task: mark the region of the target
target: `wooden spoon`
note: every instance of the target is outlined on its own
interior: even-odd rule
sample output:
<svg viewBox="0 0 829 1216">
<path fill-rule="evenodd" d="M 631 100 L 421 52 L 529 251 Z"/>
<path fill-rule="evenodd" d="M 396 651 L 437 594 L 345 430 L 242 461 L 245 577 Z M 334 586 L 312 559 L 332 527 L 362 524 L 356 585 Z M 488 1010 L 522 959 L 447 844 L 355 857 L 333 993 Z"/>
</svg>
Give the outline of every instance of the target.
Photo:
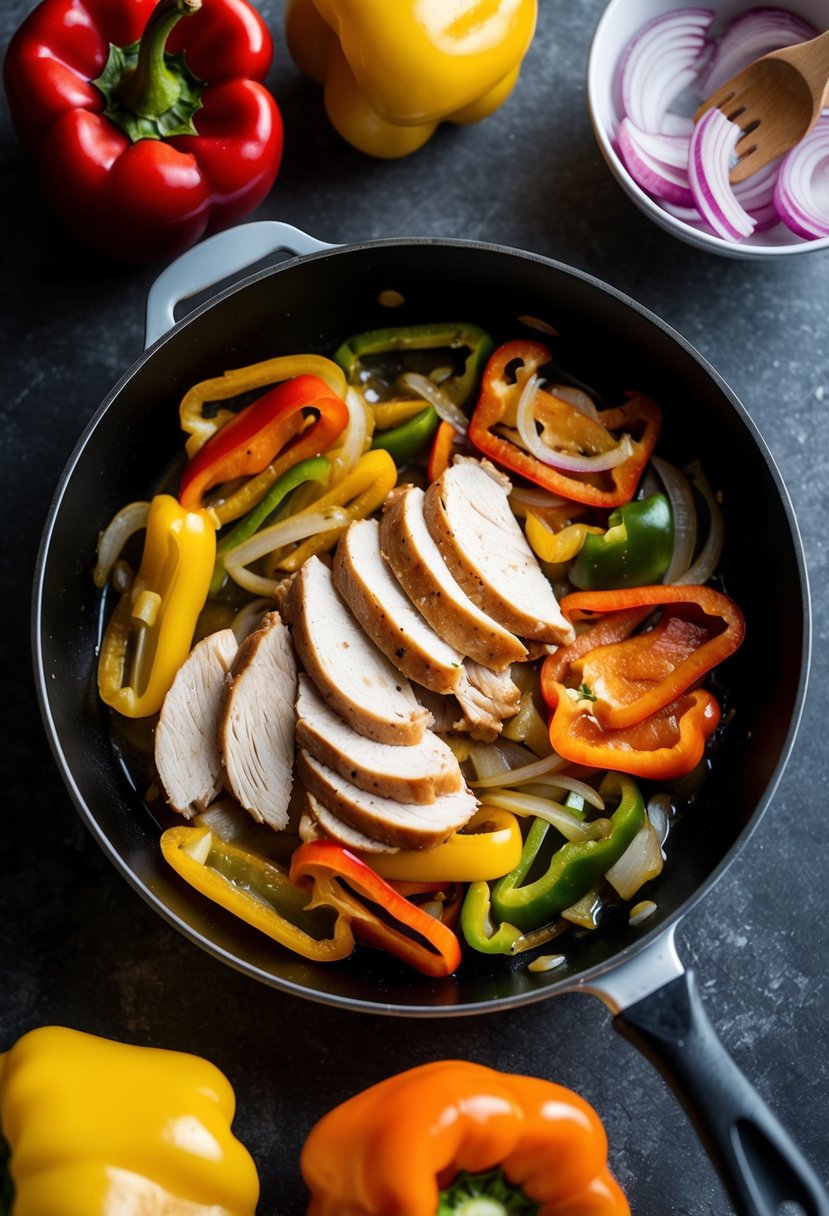
<svg viewBox="0 0 829 1216">
<path fill-rule="evenodd" d="M 816 123 L 822 109 L 829 105 L 829 30 L 812 40 L 766 54 L 733 77 L 702 104 L 695 115 L 696 122 L 710 109 L 716 107 L 742 128 L 743 133 L 736 145 L 738 161 L 730 173 L 730 181 L 735 184 L 744 180 L 801 141 Z"/>
</svg>

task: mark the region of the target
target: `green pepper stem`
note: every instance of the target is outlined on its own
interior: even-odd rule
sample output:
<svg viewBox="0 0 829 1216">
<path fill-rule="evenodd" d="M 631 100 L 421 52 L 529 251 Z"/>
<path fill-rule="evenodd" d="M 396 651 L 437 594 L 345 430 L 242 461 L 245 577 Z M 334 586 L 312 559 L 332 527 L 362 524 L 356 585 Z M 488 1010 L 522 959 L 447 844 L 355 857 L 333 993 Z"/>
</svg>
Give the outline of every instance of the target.
<svg viewBox="0 0 829 1216">
<path fill-rule="evenodd" d="M 508 1181 L 500 1167 L 484 1173 L 473 1174 L 462 1171 L 450 1186 L 440 1192 L 437 1216 L 537 1216 L 540 1205 L 527 1197 L 521 1189 Z"/>
<path fill-rule="evenodd" d="M 165 60 L 166 41 L 181 17 L 193 14 L 201 8 L 202 0 L 160 0 L 150 17 L 141 39 L 137 65 L 120 83 L 118 93 L 119 100 L 135 114 L 145 118 L 158 118 L 176 104 L 181 93 L 182 86 L 180 77 L 168 69 Z"/>
</svg>

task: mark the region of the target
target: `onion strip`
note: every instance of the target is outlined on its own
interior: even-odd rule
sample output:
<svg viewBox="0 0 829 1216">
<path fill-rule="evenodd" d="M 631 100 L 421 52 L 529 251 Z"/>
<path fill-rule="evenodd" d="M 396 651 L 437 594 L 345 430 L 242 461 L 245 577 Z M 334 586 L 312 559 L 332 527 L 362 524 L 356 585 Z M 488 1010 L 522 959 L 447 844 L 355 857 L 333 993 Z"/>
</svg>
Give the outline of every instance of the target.
<svg viewBox="0 0 829 1216">
<path fill-rule="evenodd" d="M 339 506 L 328 510 L 295 516 L 262 530 L 224 555 L 224 564 L 228 574 L 237 584 L 257 595 L 272 595 L 280 580 L 268 579 L 252 573 L 246 566 L 267 553 L 325 531 L 346 525 L 349 521 L 348 513 Z"/>
<path fill-rule="evenodd" d="M 551 824 L 569 841 L 583 841 L 597 838 L 601 833 L 601 826 L 597 827 L 596 821 L 585 823 L 578 819 L 571 810 L 562 804 L 528 795 L 500 789 L 487 792 L 481 800 L 482 805 L 489 805 L 508 810 L 520 817 L 529 817 L 540 818 Z"/>
<path fill-rule="evenodd" d="M 706 583 L 711 577 L 719 563 L 724 543 L 724 523 L 722 513 L 716 498 L 700 468 L 696 465 L 692 474 L 693 483 L 706 503 L 710 517 L 709 533 L 703 548 L 693 565 L 676 582 L 685 585 L 700 585 Z"/>
<path fill-rule="evenodd" d="M 660 477 L 670 502 L 674 531 L 674 546 L 670 564 L 663 578 L 665 584 L 673 584 L 690 568 L 696 548 L 697 539 L 698 517 L 692 491 L 686 477 L 673 465 L 661 458 L 652 456 L 651 463 Z"/>
<path fill-rule="evenodd" d="M 127 542 L 132 536 L 146 527 L 150 507 L 150 503 L 145 501 L 137 501 L 128 504 L 118 511 L 99 537 L 97 549 L 97 559 L 93 574 L 95 587 L 103 588 L 108 581 L 113 568 Z"/>
<path fill-rule="evenodd" d="M 328 455 L 332 468 L 329 486 L 333 487 L 353 469 L 369 445 L 371 434 L 369 410 L 363 397 L 352 385 L 346 389 L 346 402 L 349 413 L 349 420 L 338 447 Z"/>
<path fill-rule="evenodd" d="M 400 376 L 399 383 L 407 389 L 431 404 L 441 419 L 452 425 L 459 434 L 466 435 L 468 427 L 468 418 L 456 403 L 428 377 L 414 372 L 407 372 Z"/>
<path fill-rule="evenodd" d="M 534 410 L 542 379 L 534 372 L 524 383 L 516 409 L 516 420 L 518 432 L 528 451 L 545 465 L 571 472 L 602 472 L 618 466 L 630 457 L 633 451 L 630 438 L 626 433 L 619 442 L 606 452 L 592 456 L 574 455 L 560 452 L 546 445 L 537 432 Z"/>
</svg>

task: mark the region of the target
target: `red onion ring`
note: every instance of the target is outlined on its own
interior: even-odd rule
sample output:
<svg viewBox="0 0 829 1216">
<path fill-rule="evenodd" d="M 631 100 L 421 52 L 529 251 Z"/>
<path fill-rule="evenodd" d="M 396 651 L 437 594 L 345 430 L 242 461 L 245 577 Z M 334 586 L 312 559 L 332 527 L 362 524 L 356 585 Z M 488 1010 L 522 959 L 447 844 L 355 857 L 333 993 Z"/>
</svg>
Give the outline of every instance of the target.
<svg viewBox="0 0 829 1216">
<path fill-rule="evenodd" d="M 717 109 L 710 109 L 696 125 L 690 143 L 688 172 L 690 189 L 700 213 L 718 235 L 725 239 L 737 241 L 752 234 L 756 225 L 753 218 L 738 202 L 729 178 L 736 143 L 742 134 L 741 128 Z"/>
<path fill-rule="evenodd" d="M 678 205 L 688 207 L 694 203 L 688 182 L 687 168 L 689 141 L 688 137 L 659 134 L 655 135 L 641 130 L 626 116 L 618 126 L 616 138 L 619 154 L 631 175 L 644 190 L 655 197 L 667 200 Z"/>
<path fill-rule="evenodd" d="M 795 14 L 782 9 L 768 9 L 756 8 L 739 15 L 732 21 L 717 44 L 709 69 L 699 82 L 701 96 L 708 96 L 754 60 L 771 51 L 810 40 L 818 35 L 819 31 Z"/>
<path fill-rule="evenodd" d="M 774 196 L 774 202 L 781 219 L 795 233 L 807 239 L 829 236 L 829 113 L 824 113 L 812 130 L 798 145 L 785 155 L 778 176 Z"/>
<path fill-rule="evenodd" d="M 682 8 L 655 18 L 643 27 L 628 46 L 619 68 L 620 92 L 624 111 L 639 129 L 656 134 L 661 130 L 665 114 L 672 102 L 697 76 L 700 58 L 706 46 L 706 34 L 714 18 L 712 10 L 700 8 Z"/>
</svg>

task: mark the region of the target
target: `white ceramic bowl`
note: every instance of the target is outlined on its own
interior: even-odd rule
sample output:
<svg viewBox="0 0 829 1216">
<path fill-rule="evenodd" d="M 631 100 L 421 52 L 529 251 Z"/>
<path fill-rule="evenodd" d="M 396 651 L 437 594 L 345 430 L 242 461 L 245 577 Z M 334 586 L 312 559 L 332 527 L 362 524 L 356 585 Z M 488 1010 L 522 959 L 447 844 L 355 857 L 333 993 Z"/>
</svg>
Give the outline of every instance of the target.
<svg viewBox="0 0 829 1216">
<path fill-rule="evenodd" d="M 689 6 L 688 0 L 611 0 L 598 24 L 592 41 L 588 64 L 587 87 L 588 105 L 595 134 L 604 157 L 621 187 L 638 208 L 663 229 L 695 247 L 729 257 L 763 259 L 801 254 L 829 248 L 829 236 L 806 242 L 788 230 L 782 223 L 737 243 L 725 240 L 709 232 L 701 231 L 669 214 L 632 179 L 613 146 L 613 136 L 621 117 L 613 86 L 617 66 L 627 46 L 642 26 L 659 15 Z M 714 10 L 717 14 L 712 30 L 715 37 L 738 14 L 754 7 L 778 7 L 773 3 L 759 4 L 750 0 L 690 0 L 694 4 Z M 780 6 L 798 15 L 821 31 L 829 28 L 829 0 L 781 0 Z"/>
</svg>

